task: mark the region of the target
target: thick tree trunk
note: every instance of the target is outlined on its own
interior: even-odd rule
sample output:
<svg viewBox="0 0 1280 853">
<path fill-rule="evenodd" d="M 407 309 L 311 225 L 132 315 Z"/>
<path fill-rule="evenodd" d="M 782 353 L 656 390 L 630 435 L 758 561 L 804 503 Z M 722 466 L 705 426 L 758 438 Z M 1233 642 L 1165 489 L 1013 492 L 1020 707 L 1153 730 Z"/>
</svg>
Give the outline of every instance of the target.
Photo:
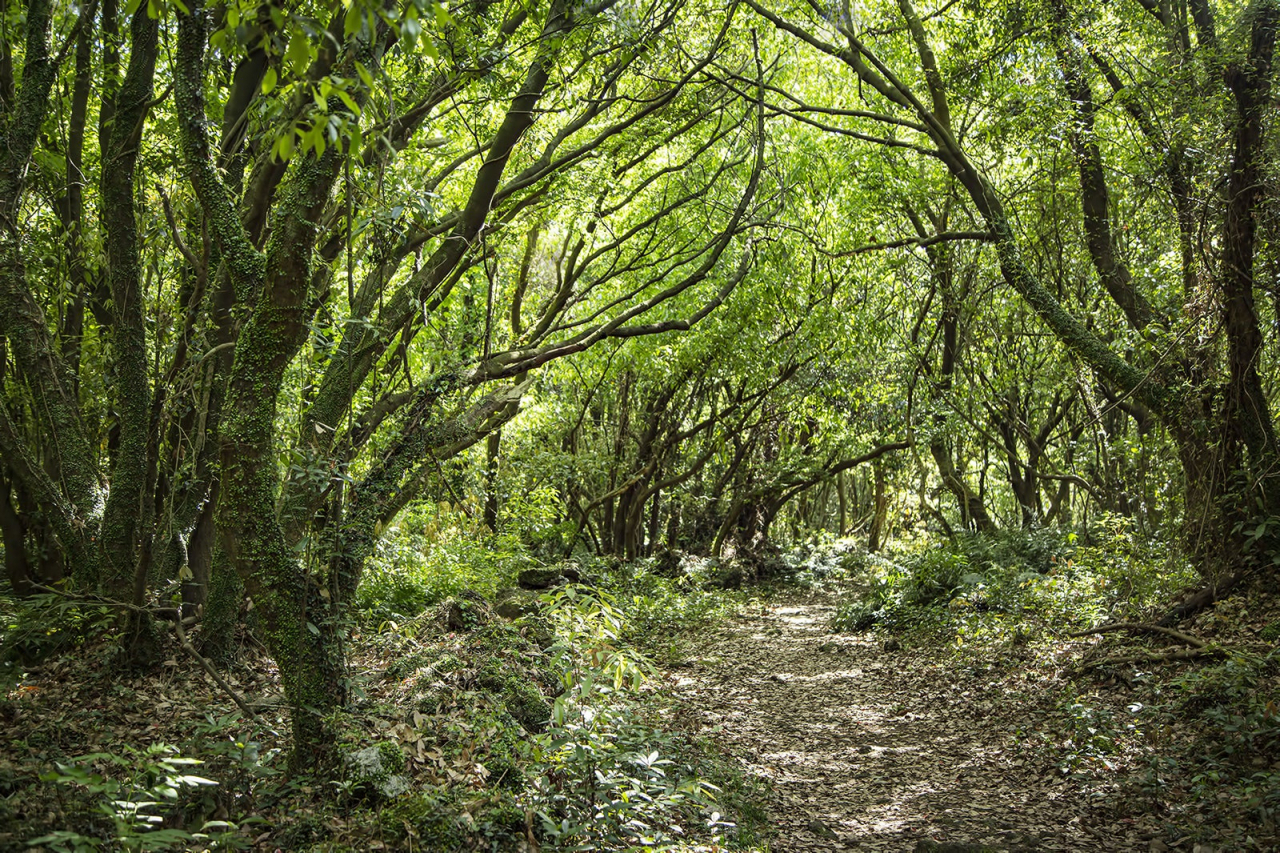
<svg viewBox="0 0 1280 853">
<path fill-rule="evenodd" d="M 129 69 L 110 111 L 112 117 L 104 128 L 102 195 L 102 212 L 114 325 L 112 339 L 117 371 L 114 403 L 120 427 L 120 443 L 111 476 L 111 486 L 102 522 L 103 588 L 110 597 L 140 605 L 145 584 L 136 584 L 140 535 L 144 535 L 143 497 L 147 484 L 151 389 L 148 373 L 146 323 L 144 318 L 142 272 L 134 193 L 135 175 L 144 123 L 150 108 L 158 44 L 158 21 L 144 6 L 135 13 L 131 28 Z M 138 624 L 133 634 L 140 642 L 133 652 L 142 661 L 152 656 L 154 639 L 148 626 Z"/>
</svg>

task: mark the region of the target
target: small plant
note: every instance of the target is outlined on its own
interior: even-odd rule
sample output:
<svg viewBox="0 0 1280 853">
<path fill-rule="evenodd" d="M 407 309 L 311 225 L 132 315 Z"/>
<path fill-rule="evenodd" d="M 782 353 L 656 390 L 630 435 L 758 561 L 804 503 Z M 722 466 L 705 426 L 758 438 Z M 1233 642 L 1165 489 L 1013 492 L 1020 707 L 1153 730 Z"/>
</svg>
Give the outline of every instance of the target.
<svg viewBox="0 0 1280 853">
<path fill-rule="evenodd" d="M 1059 746 L 1061 753 L 1059 768 L 1064 774 L 1080 775 L 1100 771 L 1112 771 L 1116 769 L 1118 756 L 1141 734 L 1138 723 L 1138 716 L 1143 710 L 1143 705 L 1135 703 L 1128 707 L 1130 719 L 1123 719 L 1106 707 L 1089 704 L 1082 699 L 1062 704 L 1059 709 L 1064 719 L 1063 736 Z"/>
<path fill-rule="evenodd" d="M 554 701 L 548 730 L 533 737 L 524 750 L 531 767 L 528 795 L 544 836 L 559 848 L 578 849 L 588 843 L 599 849 L 658 849 L 690 833 L 718 835 L 731 826 L 712 807 L 718 788 L 701 778 L 690 765 L 671 758 L 684 750 L 649 719 L 637 693 L 649 676 L 651 665 L 622 641 L 627 631 L 627 617 L 609 594 L 571 585 L 544 596 L 559 637 L 554 656 L 561 669 L 564 692 Z"/>
<path fill-rule="evenodd" d="M 97 810 L 111 821 L 111 838 L 107 840 L 66 830 L 57 831 L 29 841 L 30 846 L 42 845 L 59 853 L 117 849 L 132 851 L 157 851 L 196 844 L 208 845 L 236 827 L 225 821 L 207 821 L 198 832 L 164 827 L 167 812 L 178 806 L 181 794 L 187 790 L 218 785 L 215 781 L 187 773 L 185 769 L 203 762 L 178 755 L 176 747 L 157 743 L 143 750 L 127 748 L 127 754 L 97 753 L 82 756 L 65 763 L 55 763 L 55 769 L 40 776 L 41 780 L 59 785 L 77 786 L 99 800 Z M 97 772 L 94 768 L 100 765 L 117 768 L 125 777 L 122 781 Z"/>
</svg>

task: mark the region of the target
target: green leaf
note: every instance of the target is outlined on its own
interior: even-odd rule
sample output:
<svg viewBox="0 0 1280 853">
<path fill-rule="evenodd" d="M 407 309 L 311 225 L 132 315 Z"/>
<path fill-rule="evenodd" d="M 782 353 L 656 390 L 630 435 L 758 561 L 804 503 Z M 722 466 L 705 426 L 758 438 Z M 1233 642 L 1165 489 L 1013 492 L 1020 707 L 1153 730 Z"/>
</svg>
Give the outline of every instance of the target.
<svg viewBox="0 0 1280 853">
<path fill-rule="evenodd" d="M 290 32 L 289 43 L 286 52 L 286 60 L 295 75 L 299 76 L 304 75 L 311 61 L 311 52 L 309 40 L 301 30 L 293 28 Z"/>
<path fill-rule="evenodd" d="M 361 111 L 355 100 L 343 89 L 337 89 L 336 93 L 342 102 L 351 112 L 354 116 L 358 117 L 361 115 Z"/>
<path fill-rule="evenodd" d="M 348 39 L 360 32 L 363 25 L 363 17 L 361 7 L 359 3 L 352 2 L 348 8 L 344 20 L 344 38 Z"/>
<path fill-rule="evenodd" d="M 277 83 L 277 73 L 275 68 L 268 68 L 261 85 L 261 90 L 262 94 L 267 95 L 271 93 L 275 88 Z"/>
</svg>

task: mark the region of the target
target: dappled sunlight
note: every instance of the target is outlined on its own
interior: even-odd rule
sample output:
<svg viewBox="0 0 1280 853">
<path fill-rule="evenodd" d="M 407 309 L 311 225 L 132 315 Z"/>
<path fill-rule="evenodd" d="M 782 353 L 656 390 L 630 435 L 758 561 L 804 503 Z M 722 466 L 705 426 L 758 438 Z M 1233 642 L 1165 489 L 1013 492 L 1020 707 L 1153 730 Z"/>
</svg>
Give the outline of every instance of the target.
<svg viewBox="0 0 1280 853">
<path fill-rule="evenodd" d="M 1087 806 L 1053 768 L 1029 755 L 1014 735 L 1031 711 L 1006 700 L 1003 692 L 944 673 L 917 652 L 887 652 L 870 636 L 833 636 L 827 632 L 831 607 L 793 603 L 740 623 L 720 636 L 692 675 L 683 675 L 675 684 L 679 693 L 701 709 L 705 725 L 719 729 L 750 774 L 771 783 L 771 812 L 778 831 L 773 851 L 913 849 L 916 842 L 931 838 L 1052 850 L 1096 849 L 1096 841 L 1077 827 Z"/>
</svg>

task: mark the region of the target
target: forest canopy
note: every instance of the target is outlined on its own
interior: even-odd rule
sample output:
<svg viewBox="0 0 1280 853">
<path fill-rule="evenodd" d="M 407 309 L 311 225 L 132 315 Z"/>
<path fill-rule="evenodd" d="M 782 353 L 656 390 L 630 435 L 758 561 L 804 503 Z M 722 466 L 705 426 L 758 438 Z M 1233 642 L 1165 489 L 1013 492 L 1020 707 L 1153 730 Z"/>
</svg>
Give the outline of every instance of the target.
<svg viewBox="0 0 1280 853">
<path fill-rule="evenodd" d="M 117 605 L 128 667 L 154 666 L 164 621 L 198 616 L 198 652 L 215 667 L 231 661 L 246 617 L 279 667 L 300 757 L 332 763 L 325 719 L 349 701 L 345 646 L 372 558 L 402 528 L 433 541 L 448 524 L 466 525 L 481 555 L 503 536 L 546 563 L 583 551 L 630 560 L 673 552 L 750 557 L 757 572 L 780 543 L 857 533 L 873 552 L 895 535 L 1056 527 L 1077 532 L 1116 517 L 1172 548 L 1198 572 L 1203 588 L 1182 613 L 1211 601 L 1252 572 L 1274 572 L 1280 509 L 1275 421 L 1280 285 L 1274 74 L 1278 2 L 1186 0 L 817 3 L 767 0 L 526 0 L 287 2 L 188 0 L 6 0 L 0 34 L 0 515 L 8 582 L 18 596 L 52 591 Z"/>
</svg>

